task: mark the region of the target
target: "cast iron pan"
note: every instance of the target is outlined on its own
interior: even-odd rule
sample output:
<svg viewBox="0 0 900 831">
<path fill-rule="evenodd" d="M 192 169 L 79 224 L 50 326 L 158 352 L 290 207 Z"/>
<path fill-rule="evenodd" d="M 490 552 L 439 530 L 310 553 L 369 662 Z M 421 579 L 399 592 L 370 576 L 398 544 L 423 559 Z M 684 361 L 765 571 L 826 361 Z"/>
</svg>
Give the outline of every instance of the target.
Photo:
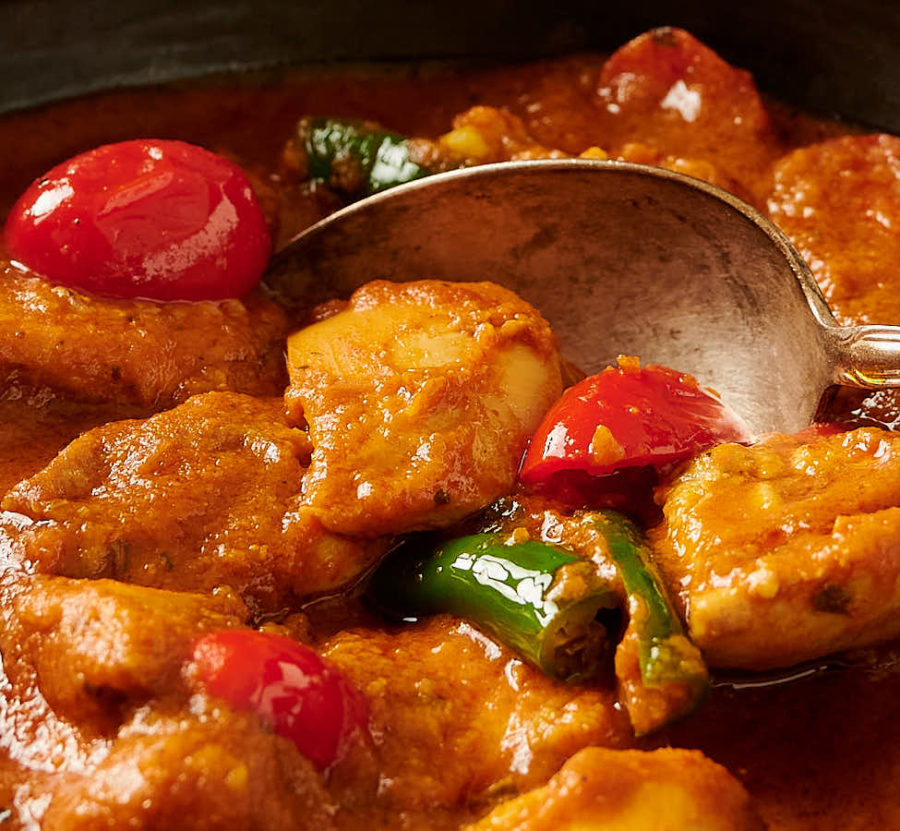
<svg viewBox="0 0 900 831">
<path fill-rule="evenodd" d="M 455 58 L 505 60 L 557 54 L 583 49 L 611 50 L 642 31 L 657 25 L 681 25 L 716 48 L 726 59 L 753 72 L 761 88 L 783 100 L 805 108 L 900 132 L 900 4 L 889 0 L 753 0 L 747 4 L 725 0 L 639 0 L 616 5 L 594 0 L 381 0 L 43 0 L 0 0 L 0 113 L 111 87 L 140 85 L 245 67 L 308 62 Z"/>
</svg>

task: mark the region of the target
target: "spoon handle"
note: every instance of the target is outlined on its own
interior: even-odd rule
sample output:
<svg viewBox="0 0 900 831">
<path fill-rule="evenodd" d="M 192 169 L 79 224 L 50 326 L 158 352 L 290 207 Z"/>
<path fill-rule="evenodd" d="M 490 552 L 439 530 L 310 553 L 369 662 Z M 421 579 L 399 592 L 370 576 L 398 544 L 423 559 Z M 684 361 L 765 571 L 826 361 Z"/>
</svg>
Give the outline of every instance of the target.
<svg viewBox="0 0 900 831">
<path fill-rule="evenodd" d="M 834 363 L 834 383 L 870 389 L 900 387 L 900 326 L 874 324 L 870 325 L 841 327 L 829 327 L 831 351 Z"/>
</svg>

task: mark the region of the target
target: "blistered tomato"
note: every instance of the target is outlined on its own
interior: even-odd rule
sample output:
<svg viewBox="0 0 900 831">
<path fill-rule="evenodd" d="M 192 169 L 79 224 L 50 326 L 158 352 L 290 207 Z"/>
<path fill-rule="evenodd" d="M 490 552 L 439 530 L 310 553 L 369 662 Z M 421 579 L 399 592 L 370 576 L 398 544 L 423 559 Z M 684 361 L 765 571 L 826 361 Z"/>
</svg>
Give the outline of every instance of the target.
<svg viewBox="0 0 900 831">
<path fill-rule="evenodd" d="M 327 769 L 340 759 L 352 743 L 367 733 L 368 714 L 365 700 L 338 668 L 322 658 L 313 650 L 286 637 L 245 630 L 226 630 L 202 635 L 195 644 L 193 656 L 197 679 L 208 694 L 224 701 L 234 710 L 254 712 L 278 734 L 292 741 L 302 753 L 320 769 Z"/>
<path fill-rule="evenodd" d="M 265 220 L 247 176 L 232 162 L 197 146 L 178 141 L 134 140 L 100 147 L 70 159 L 35 181 L 14 205 L 4 228 L 4 242 L 10 257 L 54 283 L 110 297 L 167 300 L 211 300 L 240 297 L 258 285 L 270 253 L 271 243 Z"/>
<path fill-rule="evenodd" d="M 641 367 L 636 359 L 620 359 L 619 367 L 610 367 L 568 389 L 547 415 L 532 438 L 519 475 L 523 484 L 552 490 L 553 479 L 561 474 L 603 476 L 626 469 L 647 466 L 656 467 L 691 456 L 718 443 L 749 440 L 750 436 L 740 421 L 716 396 L 700 387 L 692 377 L 661 366 Z"/>
</svg>

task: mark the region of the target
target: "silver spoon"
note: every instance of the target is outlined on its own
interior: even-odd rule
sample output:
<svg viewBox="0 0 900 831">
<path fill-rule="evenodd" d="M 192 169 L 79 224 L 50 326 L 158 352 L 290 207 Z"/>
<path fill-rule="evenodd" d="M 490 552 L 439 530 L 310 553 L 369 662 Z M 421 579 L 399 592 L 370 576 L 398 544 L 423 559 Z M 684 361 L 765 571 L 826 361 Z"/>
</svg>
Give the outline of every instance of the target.
<svg viewBox="0 0 900 831">
<path fill-rule="evenodd" d="M 566 160 L 504 163 L 459 170 L 412 182 L 357 202 L 302 232 L 275 259 L 266 281 L 292 305 L 304 307 L 348 294 L 372 278 L 402 281 L 431 278 L 459 281 L 490 280 L 511 288 L 542 311 L 558 334 L 564 354 L 588 373 L 598 371 L 622 353 L 694 374 L 703 385 L 714 387 L 754 433 L 798 430 L 813 421 L 825 390 L 834 383 L 872 389 L 900 386 L 900 326 L 838 326 L 805 263 L 783 234 L 751 206 L 711 184 L 661 169 L 621 162 Z"/>
</svg>

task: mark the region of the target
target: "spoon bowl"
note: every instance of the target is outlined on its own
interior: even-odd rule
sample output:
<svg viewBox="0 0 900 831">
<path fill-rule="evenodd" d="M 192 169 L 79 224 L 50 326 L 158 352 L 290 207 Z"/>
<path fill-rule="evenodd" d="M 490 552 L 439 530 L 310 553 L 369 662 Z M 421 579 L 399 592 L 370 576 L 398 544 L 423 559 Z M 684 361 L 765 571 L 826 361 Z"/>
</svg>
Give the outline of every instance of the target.
<svg viewBox="0 0 900 831">
<path fill-rule="evenodd" d="M 705 386 L 713 387 L 754 433 L 799 430 L 814 419 L 824 392 L 834 382 L 869 388 L 900 385 L 900 326 L 839 327 L 805 263 L 786 237 L 755 209 L 720 188 L 680 174 L 648 166 L 596 160 L 555 160 L 505 163 L 458 170 L 409 183 L 357 202 L 304 231 L 276 256 L 266 280 L 287 305 L 302 310 L 328 299 L 347 296 L 370 279 L 405 281 L 429 278 L 457 281 L 494 281 L 515 291 L 543 312 L 559 337 L 563 354 L 588 373 L 597 372 L 622 353 L 691 373 Z"/>
</svg>

